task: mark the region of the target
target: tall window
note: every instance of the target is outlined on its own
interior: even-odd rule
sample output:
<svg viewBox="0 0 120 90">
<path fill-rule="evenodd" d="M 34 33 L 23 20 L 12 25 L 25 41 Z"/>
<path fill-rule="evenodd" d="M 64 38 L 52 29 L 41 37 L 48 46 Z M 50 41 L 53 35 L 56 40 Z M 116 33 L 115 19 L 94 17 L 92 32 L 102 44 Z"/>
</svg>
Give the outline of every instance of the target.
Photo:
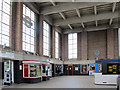
<svg viewBox="0 0 120 90">
<path fill-rule="evenodd" d="M 59 58 L 59 47 L 58 49 L 59 45 L 59 36 L 58 32 L 55 32 L 55 58 Z"/>
<path fill-rule="evenodd" d="M 43 22 L 43 55 L 48 56 L 49 56 L 49 35 L 50 29 L 49 24 L 44 21 Z"/>
<path fill-rule="evenodd" d="M 9 40 L 10 36 L 10 0 L 0 0 L 0 45 L 3 45 L 10 46 L 10 38 Z"/>
<path fill-rule="evenodd" d="M 29 9 L 29 8 L 24 5 L 23 6 L 23 34 L 22 32 L 23 37 L 22 42 L 23 46 L 23 50 L 31 52 L 34 52 L 35 44 L 34 43 L 35 37 L 34 33 L 35 35 L 35 20 L 34 16 L 35 18 L 34 12 Z"/>
<path fill-rule="evenodd" d="M 68 58 L 71 59 L 76 59 L 77 57 L 77 33 L 72 33 L 74 34 L 68 34 Z"/>
</svg>

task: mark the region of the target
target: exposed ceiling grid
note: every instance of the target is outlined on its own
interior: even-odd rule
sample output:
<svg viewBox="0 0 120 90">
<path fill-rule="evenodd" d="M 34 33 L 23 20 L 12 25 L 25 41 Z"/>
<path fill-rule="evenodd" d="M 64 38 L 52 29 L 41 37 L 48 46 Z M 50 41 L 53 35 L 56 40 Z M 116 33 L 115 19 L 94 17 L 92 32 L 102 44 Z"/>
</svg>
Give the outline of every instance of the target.
<svg viewBox="0 0 120 90">
<path fill-rule="evenodd" d="M 44 15 L 45 16 L 52 18 L 53 22 L 53 25 L 58 26 L 61 28 L 63 33 L 79 32 L 83 31 L 83 29 L 88 31 L 92 31 L 93 28 L 93 31 L 101 29 L 105 29 L 106 28 L 105 25 L 106 25 L 108 29 L 108 27 L 112 27 L 114 28 L 118 25 L 114 25 L 117 23 L 118 13 L 118 8 L 117 10 L 118 4 L 119 2 L 87 2 L 77 2 L 74 0 L 71 1 L 73 2 L 54 2 L 53 0 L 49 0 L 49 2 L 36 2 L 39 7 L 39 13 Z"/>
<path fill-rule="evenodd" d="M 113 3 L 112 11 L 114 14 L 116 6 L 116 2 Z M 112 24 L 113 18 L 111 18 L 109 24 L 110 26 Z"/>
</svg>

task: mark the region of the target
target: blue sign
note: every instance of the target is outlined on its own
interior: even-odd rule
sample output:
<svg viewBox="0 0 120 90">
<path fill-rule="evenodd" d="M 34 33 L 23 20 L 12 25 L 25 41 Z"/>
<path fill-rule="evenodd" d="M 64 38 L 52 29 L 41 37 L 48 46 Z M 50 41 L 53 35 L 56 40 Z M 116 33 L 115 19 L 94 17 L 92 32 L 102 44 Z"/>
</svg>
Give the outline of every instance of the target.
<svg viewBox="0 0 120 90">
<path fill-rule="evenodd" d="M 100 53 L 99 49 L 98 51 L 97 49 L 95 52 L 95 55 L 97 55 L 97 57 Z"/>
</svg>

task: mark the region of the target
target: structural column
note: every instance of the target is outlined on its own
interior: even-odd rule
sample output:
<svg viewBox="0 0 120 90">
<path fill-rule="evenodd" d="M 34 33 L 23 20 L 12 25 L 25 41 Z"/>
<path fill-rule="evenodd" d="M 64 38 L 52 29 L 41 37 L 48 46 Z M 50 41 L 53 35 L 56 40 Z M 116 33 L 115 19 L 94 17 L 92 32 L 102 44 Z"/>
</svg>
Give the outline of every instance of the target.
<svg viewBox="0 0 120 90">
<path fill-rule="evenodd" d="M 118 30 L 114 30 L 114 59 L 119 59 L 119 39 L 118 34 Z"/>
<path fill-rule="evenodd" d="M 113 29 L 109 29 L 108 31 L 107 29 L 107 59 L 114 59 L 114 30 Z"/>
<path fill-rule="evenodd" d="M 85 31 L 83 32 L 81 32 L 81 60 L 87 60 L 87 32 Z"/>
<path fill-rule="evenodd" d="M 77 33 L 77 60 L 81 60 L 81 33 Z"/>
<path fill-rule="evenodd" d="M 39 55 L 42 56 L 43 56 L 43 15 L 39 15 Z"/>
<path fill-rule="evenodd" d="M 10 37 L 11 35 L 10 40 L 10 46 L 12 49 L 13 50 L 20 52 L 22 51 L 22 29 L 23 15 L 22 17 L 23 13 L 23 3 L 21 2 L 13 2 L 12 5 L 11 11 L 12 17 L 10 18 L 11 20 L 10 24 L 11 22 L 10 27 Z"/>
<path fill-rule="evenodd" d="M 68 60 L 68 34 L 62 34 L 62 59 L 67 60 Z"/>
<path fill-rule="evenodd" d="M 58 49 L 59 47 L 59 55 L 58 55 L 61 59 L 62 55 L 62 34 L 60 32 L 58 35 L 59 42 L 58 46 L 59 44 Z"/>
<path fill-rule="evenodd" d="M 39 53 L 39 14 L 35 14 L 35 23 L 36 21 L 35 30 L 35 51 L 38 55 Z"/>
<path fill-rule="evenodd" d="M 52 58 L 55 58 L 55 26 L 52 27 L 52 32 L 51 37 L 52 35 L 52 40 L 51 44 L 52 48 L 51 51 L 52 49 Z"/>
</svg>

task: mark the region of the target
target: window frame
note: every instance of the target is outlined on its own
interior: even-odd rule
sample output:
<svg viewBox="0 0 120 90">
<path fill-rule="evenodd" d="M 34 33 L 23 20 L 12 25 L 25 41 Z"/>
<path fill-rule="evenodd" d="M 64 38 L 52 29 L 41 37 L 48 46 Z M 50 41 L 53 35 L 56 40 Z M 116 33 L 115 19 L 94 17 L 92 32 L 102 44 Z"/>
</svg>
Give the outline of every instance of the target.
<svg viewBox="0 0 120 90">
<path fill-rule="evenodd" d="M 69 34 L 68 35 L 68 59 L 77 59 L 77 33 L 71 33 Z"/>
<path fill-rule="evenodd" d="M 5 45 L 6 47 L 10 47 L 10 17 L 12 16 L 10 15 L 10 10 L 11 10 L 10 8 L 11 8 L 11 3 L 4 0 L 2 0 L 0 1 L 0 45 Z M 7 13 L 5 9 L 6 9 L 6 7 L 7 7 L 8 9 L 7 9 Z M 3 4 L 6 4 L 7 6 L 6 7 Z M 9 17 L 6 19 L 6 16 Z M 6 15 L 6 16 L 3 16 L 3 15 Z M 7 21 L 4 21 L 4 20 L 7 20 Z M 8 10 L 8 9 L 10 9 Z M 7 38 L 5 39 L 5 38 Z M 9 12 L 8 11 L 9 11 Z M 6 28 L 7 27 L 7 28 Z M 6 42 L 5 42 L 6 41 Z"/>
<path fill-rule="evenodd" d="M 27 16 L 32 20 L 30 21 L 34 23 L 31 24 L 33 24 L 33 28 L 32 26 L 29 28 L 25 25 L 24 20 L 23 21 L 22 28 L 23 26 L 22 33 L 22 50 L 25 51 L 34 53 L 35 51 L 35 29 L 36 31 L 35 27 L 36 23 L 35 18 L 35 12 L 33 11 L 28 7 L 24 4 L 23 5 L 23 18 L 26 16 Z M 29 16 L 28 14 L 25 14 L 28 12 L 26 10 L 28 9 L 30 12 Z M 33 20 L 32 15 L 33 13 L 34 18 Z M 31 31 L 26 31 L 29 30 Z M 25 9 L 25 10 L 24 11 L 24 9 Z M 28 37 L 29 37 L 29 38 L 28 39 Z M 28 40 L 29 40 L 29 41 L 28 42 Z M 29 46 L 29 47 L 28 48 L 28 46 Z"/>
<path fill-rule="evenodd" d="M 48 56 L 49 57 L 50 54 L 50 26 L 49 23 L 47 23 L 45 20 L 43 21 L 43 56 Z M 45 47 L 45 46 L 47 46 Z M 45 40 L 45 41 L 44 41 Z M 47 48 L 46 48 L 47 47 Z"/>
<path fill-rule="evenodd" d="M 57 58 L 58 60 L 59 56 L 59 32 L 55 31 L 55 58 Z M 57 38 L 56 36 L 57 34 Z"/>
</svg>

